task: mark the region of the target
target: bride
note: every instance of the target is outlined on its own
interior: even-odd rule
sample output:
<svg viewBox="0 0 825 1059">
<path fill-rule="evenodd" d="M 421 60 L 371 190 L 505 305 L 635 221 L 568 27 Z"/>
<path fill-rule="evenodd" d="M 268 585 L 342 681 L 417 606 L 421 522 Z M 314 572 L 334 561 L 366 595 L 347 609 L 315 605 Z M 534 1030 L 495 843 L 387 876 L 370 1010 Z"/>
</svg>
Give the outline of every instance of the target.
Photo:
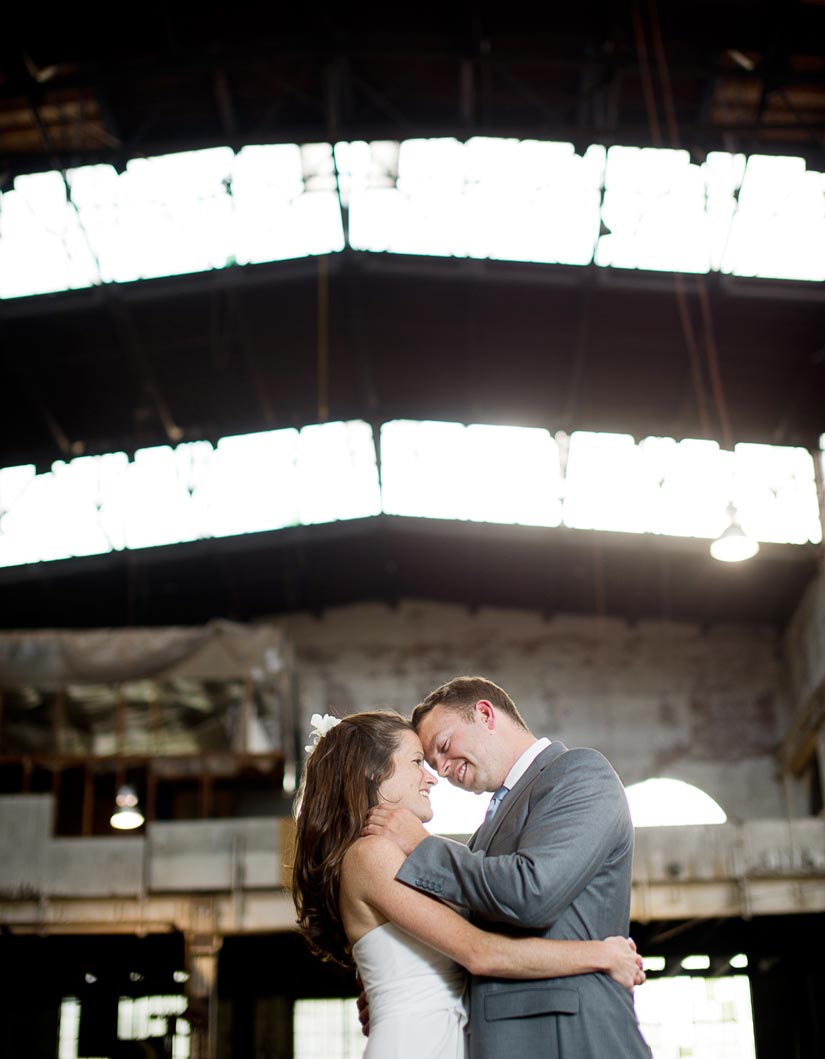
<svg viewBox="0 0 825 1059">
<path fill-rule="evenodd" d="M 534 980 L 602 971 L 630 990 L 645 979 L 633 941 L 620 937 L 597 940 L 556 940 L 499 934 L 476 928 L 451 908 L 394 880 L 405 856 L 393 843 L 379 836 L 360 837 L 370 807 L 382 803 L 409 808 L 424 823 L 433 817 L 428 793 L 438 779 L 425 767 L 421 742 L 406 718 L 389 711 L 355 713 L 343 719 L 313 716 L 316 725 L 298 796 L 293 892 L 300 927 L 316 955 L 357 968 L 369 1004 L 369 1039 L 364 1059 L 465 1059 L 464 974 Z"/>
</svg>

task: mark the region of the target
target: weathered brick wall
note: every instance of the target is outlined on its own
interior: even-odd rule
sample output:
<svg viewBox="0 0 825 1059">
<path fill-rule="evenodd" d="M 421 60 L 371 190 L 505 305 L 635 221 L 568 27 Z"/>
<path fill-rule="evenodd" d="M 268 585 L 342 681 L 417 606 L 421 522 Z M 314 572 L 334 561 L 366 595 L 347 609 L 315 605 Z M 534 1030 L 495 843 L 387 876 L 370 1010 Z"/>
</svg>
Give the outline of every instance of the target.
<svg viewBox="0 0 825 1059">
<path fill-rule="evenodd" d="M 369 604 L 327 610 L 321 619 L 302 614 L 288 618 L 288 633 L 296 649 L 303 717 L 332 706 L 342 713 L 388 706 L 406 712 L 432 688 L 458 674 L 479 674 L 494 680 L 511 694 L 534 732 L 563 740 L 569 746 L 593 746 L 608 755 L 626 785 L 656 775 L 693 782 L 715 798 L 733 820 L 786 815 L 786 805 L 774 754 L 789 717 L 782 685 L 781 638 L 773 629 L 749 626 L 704 629 L 688 624 L 657 622 L 635 624 L 588 617 L 557 617 L 547 620 L 535 612 L 486 608 L 473 613 L 460 606 L 407 601 L 396 608 Z"/>
</svg>

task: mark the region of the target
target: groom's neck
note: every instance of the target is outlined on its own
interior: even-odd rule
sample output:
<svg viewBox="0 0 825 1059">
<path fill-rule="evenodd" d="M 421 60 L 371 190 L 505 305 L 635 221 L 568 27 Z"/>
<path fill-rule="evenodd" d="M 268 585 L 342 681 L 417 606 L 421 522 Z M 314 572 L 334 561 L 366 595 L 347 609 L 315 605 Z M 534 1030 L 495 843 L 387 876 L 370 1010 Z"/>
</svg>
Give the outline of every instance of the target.
<svg viewBox="0 0 825 1059">
<path fill-rule="evenodd" d="M 503 753 L 501 759 L 504 768 L 501 783 L 525 751 L 537 741 L 535 736 L 528 730 L 512 724 L 501 730 L 502 746 Z"/>
</svg>

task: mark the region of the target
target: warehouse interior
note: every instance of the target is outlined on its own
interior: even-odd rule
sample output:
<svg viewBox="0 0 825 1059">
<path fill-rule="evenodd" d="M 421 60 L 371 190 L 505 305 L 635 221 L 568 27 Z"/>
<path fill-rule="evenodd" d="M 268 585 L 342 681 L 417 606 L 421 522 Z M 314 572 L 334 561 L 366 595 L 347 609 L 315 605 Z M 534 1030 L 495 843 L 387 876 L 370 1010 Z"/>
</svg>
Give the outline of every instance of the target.
<svg viewBox="0 0 825 1059">
<path fill-rule="evenodd" d="M 725 823 L 637 827 L 631 932 L 643 954 L 660 960 L 635 999 L 660 980 L 743 979 L 752 1017 L 750 1052 L 693 1037 L 678 1054 L 663 1034 L 655 1057 L 805 1059 L 825 1053 L 821 941 L 825 896 L 825 590 L 822 537 L 825 406 L 825 218 L 825 2 L 629 1 L 527 13 L 472 4 L 431 12 L 283 8 L 161 13 L 123 29 L 69 15 L 17 16 L 0 58 L 0 963 L 0 1052 L 16 1059 L 309 1059 L 359 1054 L 299 1042 L 298 1004 L 356 996 L 353 971 L 314 959 L 295 929 L 288 877 L 293 805 L 311 714 L 389 708 L 406 713 L 434 687 L 461 673 L 485 675 L 510 692 L 534 733 L 603 751 L 628 787 L 655 778 L 679 780 L 709 795 L 724 811 Z M 45 275 L 45 257 L 24 263 L 14 225 L 34 180 L 54 180 L 63 210 L 84 218 L 78 171 L 102 166 L 115 182 L 156 157 L 257 147 L 357 144 L 399 162 L 387 145 L 449 143 L 452 154 L 496 142 L 562 145 L 579 173 L 602 147 L 674 153 L 693 174 L 719 156 L 795 160 L 819 212 L 781 246 L 809 254 L 811 274 L 612 263 L 594 249 L 577 262 L 467 250 L 370 249 L 333 148 L 323 174 L 303 171 L 307 200 L 322 177 L 341 240 L 334 248 L 129 276 L 110 274 L 99 251 L 97 278 L 18 291 L 16 274 Z M 26 514 L 15 482 L 53 483 L 118 454 L 126 481 L 149 453 L 222 453 L 226 440 L 274 434 L 293 447 L 338 428 L 335 454 L 364 443 L 379 498 L 374 507 L 180 534 L 60 552 L 62 508 Z M 507 511 L 504 432 L 519 427 L 556 453 L 563 481 L 578 437 L 617 437 L 634 460 L 651 438 L 733 453 L 791 452 L 810 476 L 811 516 L 797 535 L 760 535 L 758 554 L 740 564 L 714 561 L 706 533 L 634 528 L 634 493 L 620 494 L 605 463 L 592 480 L 626 512 L 618 529 L 566 515 L 530 520 Z M 469 473 L 443 448 L 451 472 L 421 511 L 390 503 L 398 424 L 419 424 L 418 455 L 452 437 L 488 437 L 487 463 Z M 278 466 L 241 479 L 235 494 L 285 495 L 316 478 L 279 476 Z M 135 790 L 145 822 L 134 831 L 113 831 L 109 817 L 125 785 Z M 602 185 L 594 248 L 620 233 Z M 170 500 L 156 486 L 127 501 L 159 519 Z M 493 514 L 461 515 L 457 496 L 489 498 Z M 158 248 L 172 255 L 179 228 L 171 214 Z M 51 551 L 26 551 L 46 522 Z M 538 501 L 555 486 L 538 476 L 527 485 Z M 694 475 L 689 508 L 713 487 Z M 796 223 L 780 210 L 770 231 Z M 450 426 L 428 442 L 423 425 Z"/>
</svg>

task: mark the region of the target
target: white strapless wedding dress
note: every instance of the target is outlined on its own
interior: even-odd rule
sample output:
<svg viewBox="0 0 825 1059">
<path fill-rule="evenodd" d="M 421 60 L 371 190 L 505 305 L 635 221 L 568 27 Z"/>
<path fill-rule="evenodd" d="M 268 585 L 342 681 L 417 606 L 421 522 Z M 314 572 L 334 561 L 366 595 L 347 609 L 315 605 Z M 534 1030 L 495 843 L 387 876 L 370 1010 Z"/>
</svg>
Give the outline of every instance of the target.
<svg viewBox="0 0 825 1059">
<path fill-rule="evenodd" d="M 467 1019 L 463 1001 L 466 979 L 465 971 L 455 963 L 388 922 L 372 930 L 353 945 L 352 951 L 369 1003 L 370 1031 L 364 1059 L 466 1059 L 465 1028 Z"/>
</svg>

